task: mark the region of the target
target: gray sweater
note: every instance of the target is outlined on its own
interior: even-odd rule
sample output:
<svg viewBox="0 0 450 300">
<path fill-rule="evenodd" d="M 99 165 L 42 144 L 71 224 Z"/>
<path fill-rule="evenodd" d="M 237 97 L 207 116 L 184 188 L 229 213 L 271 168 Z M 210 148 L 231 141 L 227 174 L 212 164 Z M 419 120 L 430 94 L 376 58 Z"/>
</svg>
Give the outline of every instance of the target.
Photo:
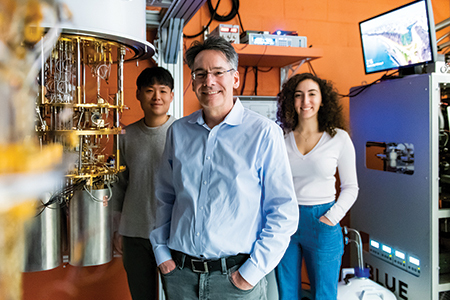
<svg viewBox="0 0 450 300">
<path fill-rule="evenodd" d="M 120 164 L 126 166 L 126 171 L 118 174 L 120 180 L 113 185 L 113 195 L 112 199 L 115 211 L 121 211 L 121 215 L 119 229 L 119 233 L 124 236 L 133 237 L 139 237 L 148 239 L 150 232 L 154 229 L 155 225 L 156 207 L 155 188 L 157 172 L 159 166 L 165 143 L 167 130 L 175 119 L 172 115 L 169 120 L 159 127 L 147 127 L 142 119 L 126 127 L 126 133 L 120 136 L 119 148 L 120 150 Z"/>
</svg>

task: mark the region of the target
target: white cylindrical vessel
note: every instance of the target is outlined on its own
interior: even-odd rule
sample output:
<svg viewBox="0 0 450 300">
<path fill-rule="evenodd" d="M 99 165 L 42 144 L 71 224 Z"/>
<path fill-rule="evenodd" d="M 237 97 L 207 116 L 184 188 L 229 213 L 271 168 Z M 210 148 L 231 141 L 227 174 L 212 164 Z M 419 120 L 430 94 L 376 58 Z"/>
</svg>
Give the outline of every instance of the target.
<svg viewBox="0 0 450 300">
<path fill-rule="evenodd" d="M 134 59 L 141 59 L 145 57 L 150 57 L 155 53 L 155 49 L 153 45 L 146 41 L 146 0 L 140 0 L 58 0 L 67 10 L 71 17 L 64 20 L 59 25 L 63 34 L 71 34 L 79 36 L 89 36 L 118 42 L 128 47 L 134 51 Z M 44 22 L 44 26 L 51 27 L 52 24 Z"/>
<path fill-rule="evenodd" d="M 391 291 L 384 287 L 365 277 L 355 277 L 345 280 L 341 280 L 338 284 L 338 293 L 337 300 L 398 300 L 395 296 Z M 354 273 L 354 269 L 342 269 L 342 278 L 345 278 L 345 274 Z"/>
</svg>

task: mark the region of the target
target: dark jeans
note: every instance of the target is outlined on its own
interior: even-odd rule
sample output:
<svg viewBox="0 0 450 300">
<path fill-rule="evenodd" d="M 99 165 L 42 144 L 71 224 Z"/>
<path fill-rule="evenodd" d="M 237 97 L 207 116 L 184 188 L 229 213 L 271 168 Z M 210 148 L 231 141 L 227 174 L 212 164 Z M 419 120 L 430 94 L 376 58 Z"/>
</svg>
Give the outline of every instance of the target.
<svg viewBox="0 0 450 300">
<path fill-rule="evenodd" d="M 123 236 L 122 247 L 123 245 L 123 264 L 127 274 L 128 284 L 130 291 L 133 300 L 158 300 L 158 278 L 157 267 L 151 244 L 149 239 L 130 237 Z"/>
<path fill-rule="evenodd" d="M 162 280 L 167 299 L 170 300 L 254 300 L 266 300 L 267 281 L 265 277 L 255 286 L 250 290 L 245 291 L 237 288 L 231 281 L 231 274 L 239 268 L 239 266 L 235 266 L 227 270 L 226 274 L 223 274 L 222 271 L 215 271 L 207 273 L 196 273 L 188 268 L 176 268 L 171 272 L 162 276 Z"/>
</svg>

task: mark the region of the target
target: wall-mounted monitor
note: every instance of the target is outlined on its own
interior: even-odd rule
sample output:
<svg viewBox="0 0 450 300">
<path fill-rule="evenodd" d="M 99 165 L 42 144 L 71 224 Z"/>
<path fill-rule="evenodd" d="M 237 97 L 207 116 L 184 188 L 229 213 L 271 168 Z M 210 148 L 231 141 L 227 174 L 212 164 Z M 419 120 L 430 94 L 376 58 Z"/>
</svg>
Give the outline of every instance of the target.
<svg viewBox="0 0 450 300">
<path fill-rule="evenodd" d="M 360 35 L 363 53 L 365 72 L 367 74 L 397 69 L 401 72 L 407 68 L 412 71 L 417 66 L 435 62 L 437 54 L 435 26 L 433 14 L 430 0 L 417 0 L 366 20 L 359 22 Z"/>
</svg>

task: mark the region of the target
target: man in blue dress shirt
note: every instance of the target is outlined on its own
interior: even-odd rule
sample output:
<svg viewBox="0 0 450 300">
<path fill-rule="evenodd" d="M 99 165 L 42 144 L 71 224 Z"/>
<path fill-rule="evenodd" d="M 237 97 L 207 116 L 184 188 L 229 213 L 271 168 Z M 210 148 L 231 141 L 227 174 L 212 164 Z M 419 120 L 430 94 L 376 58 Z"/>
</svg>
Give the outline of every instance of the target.
<svg viewBox="0 0 450 300">
<path fill-rule="evenodd" d="M 213 300 L 228 299 L 266 299 L 266 275 L 278 264 L 288 245 L 291 235 L 297 230 L 298 216 L 297 203 L 281 128 L 272 121 L 243 107 L 239 99 L 233 97 L 233 89 L 239 88 L 238 56 L 231 44 L 221 37 L 209 37 L 204 43 L 196 42 L 186 51 L 186 60 L 192 72 L 192 87 L 203 109 L 174 122 L 168 131 L 156 193 L 158 201 L 156 228 L 150 235 L 157 263 L 161 272 L 164 289 L 168 300 L 193 299 L 209 299 Z"/>
</svg>

